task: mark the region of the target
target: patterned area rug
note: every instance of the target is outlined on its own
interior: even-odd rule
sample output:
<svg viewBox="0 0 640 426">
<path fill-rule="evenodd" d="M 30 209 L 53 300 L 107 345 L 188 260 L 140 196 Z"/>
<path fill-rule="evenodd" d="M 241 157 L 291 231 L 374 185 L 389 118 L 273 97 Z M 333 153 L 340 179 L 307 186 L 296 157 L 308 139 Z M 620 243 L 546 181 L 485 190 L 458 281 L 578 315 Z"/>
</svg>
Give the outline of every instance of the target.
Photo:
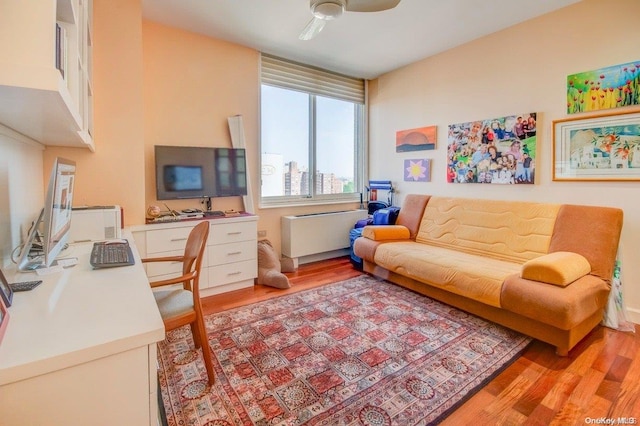
<svg viewBox="0 0 640 426">
<path fill-rule="evenodd" d="M 168 333 L 167 339 L 158 345 L 159 378 L 168 424 L 177 425 L 405 425 L 437 423 L 519 356 L 531 339 L 390 283 L 363 276 L 311 290 L 288 295 L 206 317 L 206 324 L 216 372 L 216 382 L 211 389 L 207 386 L 205 369 L 199 351 L 195 351 L 188 326 Z"/>
</svg>

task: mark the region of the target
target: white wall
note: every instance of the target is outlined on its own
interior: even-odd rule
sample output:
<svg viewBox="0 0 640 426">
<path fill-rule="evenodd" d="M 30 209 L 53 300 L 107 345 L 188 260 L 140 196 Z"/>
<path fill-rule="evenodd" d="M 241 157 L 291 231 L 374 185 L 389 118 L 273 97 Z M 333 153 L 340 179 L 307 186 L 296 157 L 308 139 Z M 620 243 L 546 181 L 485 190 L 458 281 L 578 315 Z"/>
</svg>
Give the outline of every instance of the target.
<svg viewBox="0 0 640 426">
<path fill-rule="evenodd" d="M 637 260 L 640 252 L 640 182 L 552 182 L 552 120 L 566 118 L 566 77 L 570 74 L 640 60 L 638 45 L 640 38 L 640 2 L 636 0 L 584 0 L 579 3 L 456 48 L 382 76 L 370 83 L 370 179 L 391 179 L 398 190 L 396 204 L 400 204 L 404 194 L 413 193 L 494 199 L 543 201 L 549 202 L 613 206 L 623 209 L 625 217 L 620 247 L 625 303 L 633 321 L 640 324 L 640 264 Z M 538 112 L 536 174 L 536 185 L 504 185 L 454 184 L 446 183 L 447 145 L 447 125 L 528 112 Z M 395 131 L 437 124 L 437 150 L 406 153 L 395 153 Z M 432 158 L 431 183 L 403 182 L 403 161 L 410 158 Z"/>
<path fill-rule="evenodd" d="M 12 250 L 24 241 L 29 224 L 36 219 L 42 205 L 44 197 L 43 172 L 43 146 L 5 127 L 0 124 L 0 266 L 5 266 L 9 263 Z"/>
</svg>

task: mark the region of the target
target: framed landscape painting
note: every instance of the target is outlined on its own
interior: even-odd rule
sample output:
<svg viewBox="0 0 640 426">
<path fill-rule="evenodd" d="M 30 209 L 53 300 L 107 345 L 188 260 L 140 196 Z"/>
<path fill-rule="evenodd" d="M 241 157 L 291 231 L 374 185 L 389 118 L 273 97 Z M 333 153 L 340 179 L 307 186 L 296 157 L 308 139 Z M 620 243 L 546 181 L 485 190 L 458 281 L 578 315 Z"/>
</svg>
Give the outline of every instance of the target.
<svg viewBox="0 0 640 426">
<path fill-rule="evenodd" d="M 396 132 L 396 152 L 410 152 L 424 150 L 435 150 L 436 146 L 437 126 L 429 126 L 425 127 L 405 130 Z"/>
<path fill-rule="evenodd" d="M 448 150 L 447 181 L 451 183 L 517 184 L 533 184 L 535 180 L 535 167 L 537 132 L 537 113 L 531 112 L 484 120 L 449 125 L 448 142 Z"/>
<path fill-rule="evenodd" d="M 554 164 L 553 180 L 584 181 L 631 181 L 640 180 L 640 110 L 621 113 L 611 113 L 588 117 L 557 120 L 553 122 Z"/>
</svg>

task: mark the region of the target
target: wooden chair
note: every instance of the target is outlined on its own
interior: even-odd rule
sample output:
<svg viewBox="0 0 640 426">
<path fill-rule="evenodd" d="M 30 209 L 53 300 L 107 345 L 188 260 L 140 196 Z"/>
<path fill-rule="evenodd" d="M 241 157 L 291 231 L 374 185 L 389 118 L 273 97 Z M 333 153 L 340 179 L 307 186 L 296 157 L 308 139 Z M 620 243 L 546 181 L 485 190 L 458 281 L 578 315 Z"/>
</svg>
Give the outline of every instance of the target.
<svg viewBox="0 0 640 426">
<path fill-rule="evenodd" d="M 209 221 L 204 221 L 192 229 L 187 240 L 183 256 L 170 256 L 142 259 L 142 263 L 157 262 L 183 262 L 182 276 L 149 283 L 152 288 L 182 283 L 182 289 L 176 288 L 153 291 L 166 331 L 169 331 L 188 324 L 190 325 L 196 349 L 202 347 L 203 358 L 207 373 L 209 385 L 213 385 L 215 378 L 212 359 L 204 324 L 199 291 L 199 280 L 202 261 L 210 226 Z"/>
</svg>

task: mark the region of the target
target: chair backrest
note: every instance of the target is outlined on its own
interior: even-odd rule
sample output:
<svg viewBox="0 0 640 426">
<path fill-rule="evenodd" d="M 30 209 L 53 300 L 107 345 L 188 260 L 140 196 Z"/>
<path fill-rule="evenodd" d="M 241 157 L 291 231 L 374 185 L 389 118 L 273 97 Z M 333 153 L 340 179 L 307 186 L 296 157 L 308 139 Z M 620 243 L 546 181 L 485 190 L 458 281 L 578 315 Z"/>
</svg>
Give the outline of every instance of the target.
<svg viewBox="0 0 640 426">
<path fill-rule="evenodd" d="M 199 292 L 199 279 L 202 261 L 211 223 L 205 220 L 194 227 L 190 233 L 185 246 L 183 268 L 183 276 L 193 271 L 197 272 L 193 281 L 193 288 L 191 288 L 191 282 L 185 282 L 184 284 L 185 288 L 194 292 L 194 294 Z"/>
</svg>

